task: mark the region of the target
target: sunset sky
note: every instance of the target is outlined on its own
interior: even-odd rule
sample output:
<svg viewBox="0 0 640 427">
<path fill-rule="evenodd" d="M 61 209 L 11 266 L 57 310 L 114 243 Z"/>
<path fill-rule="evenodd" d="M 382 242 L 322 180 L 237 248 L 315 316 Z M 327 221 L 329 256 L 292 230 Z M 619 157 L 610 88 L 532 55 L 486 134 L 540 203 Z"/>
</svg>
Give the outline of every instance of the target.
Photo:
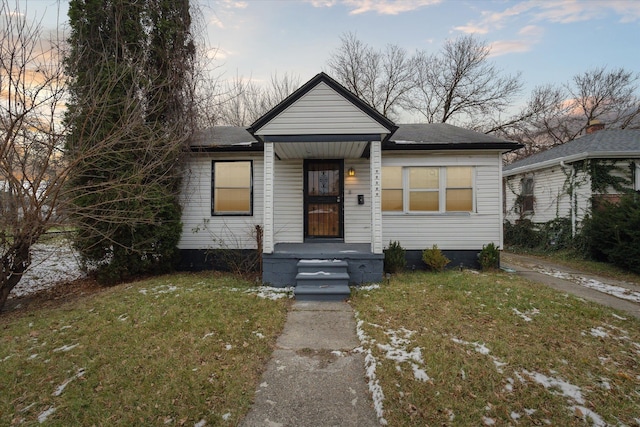
<svg viewBox="0 0 640 427">
<path fill-rule="evenodd" d="M 499 68 L 510 74 L 521 72 L 525 87 L 523 99 L 534 86 L 547 83 L 565 83 L 577 74 L 596 67 L 623 68 L 636 72 L 640 71 L 640 0 L 529 1 L 441 0 L 283 0 L 279 1 L 263 0 L 200 0 L 208 32 L 208 43 L 217 49 L 216 62 L 224 78 L 243 77 L 266 82 L 273 73 L 297 75 L 302 83 L 321 71 L 327 71 L 327 59 L 340 43 L 340 35 L 353 31 L 359 39 L 376 48 L 383 48 L 388 44 L 398 44 L 410 53 L 419 50 L 437 53 L 445 40 L 471 33 L 492 45 L 492 59 Z M 68 2 L 52 0 L 21 0 L 29 16 L 46 14 L 43 24 L 48 29 L 65 26 Z"/>
</svg>

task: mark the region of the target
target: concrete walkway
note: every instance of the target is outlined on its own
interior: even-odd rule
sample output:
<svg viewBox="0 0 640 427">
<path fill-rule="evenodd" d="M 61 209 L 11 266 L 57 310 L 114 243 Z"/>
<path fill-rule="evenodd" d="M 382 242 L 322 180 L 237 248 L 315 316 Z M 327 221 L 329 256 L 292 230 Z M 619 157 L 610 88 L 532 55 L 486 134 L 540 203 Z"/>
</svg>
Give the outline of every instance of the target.
<svg viewBox="0 0 640 427">
<path fill-rule="evenodd" d="M 516 273 L 530 280 L 543 283 L 557 290 L 575 295 L 584 299 L 617 309 L 635 317 L 640 318 L 640 304 L 613 296 L 578 284 L 572 281 L 554 277 L 549 275 L 538 272 L 536 269 L 551 269 L 565 273 L 589 279 L 593 279 L 605 284 L 625 288 L 636 292 L 640 292 L 640 286 L 635 284 L 602 277 L 571 269 L 571 268 L 525 255 L 506 253 L 501 254 L 501 266 L 514 269 Z"/>
<path fill-rule="evenodd" d="M 248 427 L 259 426 L 279 427 L 300 426 L 379 426 L 365 379 L 364 355 L 352 350 L 360 345 L 356 335 L 356 328 L 353 310 L 347 303 L 311 302 L 295 302 L 289 314 L 282 334 L 278 339 L 276 348 L 258 387 L 255 401 L 249 413 L 239 425 Z"/>
</svg>

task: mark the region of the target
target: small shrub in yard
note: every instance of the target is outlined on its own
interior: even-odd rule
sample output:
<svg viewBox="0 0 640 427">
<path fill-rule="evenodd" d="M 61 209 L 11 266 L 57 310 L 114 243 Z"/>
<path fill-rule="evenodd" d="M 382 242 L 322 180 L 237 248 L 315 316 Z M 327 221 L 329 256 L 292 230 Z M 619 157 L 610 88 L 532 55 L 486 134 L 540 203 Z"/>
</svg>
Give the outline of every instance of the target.
<svg viewBox="0 0 640 427">
<path fill-rule="evenodd" d="M 406 263 L 405 250 L 398 241 L 394 241 L 389 243 L 389 247 L 384 250 L 384 271 L 388 273 L 395 273 L 404 269 Z"/>
<path fill-rule="evenodd" d="M 431 270 L 441 272 L 439 271 L 443 271 L 446 266 L 450 261 L 434 243 L 432 249 L 425 249 L 422 254 L 422 258 L 425 263 Z"/>
<path fill-rule="evenodd" d="M 478 255 L 479 262 L 483 270 L 494 270 L 499 268 L 500 254 L 499 247 L 492 242 L 487 245 L 483 245 L 483 248 Z"/>
</svg>

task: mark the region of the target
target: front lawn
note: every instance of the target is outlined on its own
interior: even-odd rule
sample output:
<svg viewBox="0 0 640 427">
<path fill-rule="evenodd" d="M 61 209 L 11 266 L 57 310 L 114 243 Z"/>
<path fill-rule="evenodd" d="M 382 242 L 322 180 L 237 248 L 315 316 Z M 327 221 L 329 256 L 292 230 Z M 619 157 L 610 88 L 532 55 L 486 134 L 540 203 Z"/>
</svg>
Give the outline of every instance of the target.
<svg viewBox="0 0 640 427">
<path fill-rule="evenodd" d="M 486 273 L 450 271 L 439 274 L 419 272 L 396 275 L 378 289 L 354 292 L 352 303 L 357 313 L 359 335 L 366 353 L 370 386 L 381 416 L 392 426 L 417 425 L 640 425 L 640 320 L 506 273 Z"/>
<path fill-rule="evenodd" d="M 0 425 L 35 425 L 41 422 L 55 426 L 84 425 L 204 425 L 235 424 L 249 409 L 257 383 L 284 324 L 288 303 L 287 299 L 271 300 L 258 297 L 247 282 L 216 273 L 170 275 L 118 286 L 97 294 L 67 303 L 59 307 L 0 316 L 1 341 L 0 356 Z"/>
</svg>

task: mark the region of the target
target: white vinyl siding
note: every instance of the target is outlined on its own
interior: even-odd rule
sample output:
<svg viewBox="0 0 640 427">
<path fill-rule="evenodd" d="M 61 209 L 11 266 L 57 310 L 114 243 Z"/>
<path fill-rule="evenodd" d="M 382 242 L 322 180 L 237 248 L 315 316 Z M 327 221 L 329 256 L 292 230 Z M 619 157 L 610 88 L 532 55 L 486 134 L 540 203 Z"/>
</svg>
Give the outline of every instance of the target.
<svg viewBox="0 0 640 427">
<path fill-rule="evenodd" d="M 315 87 L 262 127 L 256 133 L 260 135 L 333 134 L 385 134 L 389 131 L 331 88 L 326 83 L 322 82 Z"/>
<path fill-rule="evenodd" d="M 386 247 L 390 241 L 399 241 L 404 248 L 410 250 L 422 250 L 435 244 L 442 250 L 478 250 L 490 242 L 501 245 L 501 211 L 500 200 L 501 182 L 500 177 L 501 163 L 501 155 L 497 153 L 446 155 L 447 154 L 415 153 L 410 155 L 388 154 L 383 156 L 382 166 L 395 166 L 454 167 L 458 166 L 471 167 L 475 172 L 474 192 L 475 208 L 474 212 L 383 212 L 383 241 Z"/>
<path fill-rule="evenodd" d="M 572 169 L 563 170 L 561 165 L 552 167 L 525 174 L 516 175 L 505 178 L 505 219 L 514 222 L 520 218 L 519 210 L 516 206 L 516 199 L 522 191 L 521 183 L 523 178 L 533 179 L 534 209 L 533 213 L 526 213 L 522 216 L 536 223 L 544 223 L 559 218 L 571 218 L 571 197 L 568 191 L 569 174 Z M 590 205 L 589 199 L 591 195 L 591 184 L 587 175 L 583 172 L 578 172 L 575 178 L 576 204 L 577 204 L 576 219 L 580 222 L 588 210 Z"/>
<path fill-rule="evenodd" d="M 371 206 L 370 173 L 369 159 L 346 159 L 344 163 L 345 165 L 344 192 L 344 237 L 345 243 L 371 243 Z M 354 167 L 356 175 L 350 178 L 346 172 L 350 167 Z M 358 195 L 363 195 L 364 199 L 364 205 L 358 205 Z"/>
<path fill-rule="evenodd" d="M 304 215 L 303 166 L 303 160 L 276 160 L 274 166 L 275 173 L 274 186 L 274 243 L 299 243 L 303 242 Z"/>
<path fill-rule="evenodd" d="M 262 153 L 240 154 L 208 155 L 200 153 L 191 156 L 189 160 L 189 168 L 184 179 L 181 201 L 183 208 L 182 216 L 183 228 L 181 239 L 178 245 L 179 249 L 214 249 L 218 248 L 235 249 L 253 249 L 257 247 L 255 236 L 255 225 L 262 225 L 263 199 L 262 195 L 263 181 L 263 166 Z M 212 160 L 253 160 L 253 215 L 247 216 L 211 216 L 212 176 Z"/>
</svg>

